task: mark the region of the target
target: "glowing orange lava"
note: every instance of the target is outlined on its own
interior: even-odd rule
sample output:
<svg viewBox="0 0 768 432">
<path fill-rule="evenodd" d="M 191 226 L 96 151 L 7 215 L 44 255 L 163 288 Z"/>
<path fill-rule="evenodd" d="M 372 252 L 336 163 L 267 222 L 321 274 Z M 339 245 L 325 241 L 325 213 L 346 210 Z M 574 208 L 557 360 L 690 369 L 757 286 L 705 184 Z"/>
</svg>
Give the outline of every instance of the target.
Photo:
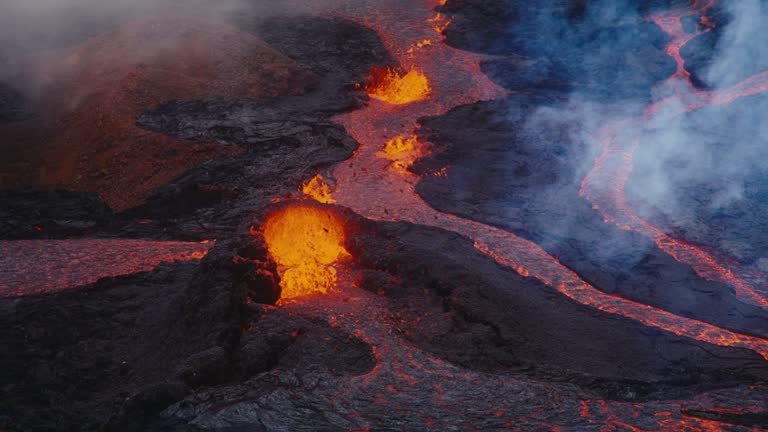
<svg viewBox="0 0 768 432">
<path fill-rule="evenodd" d="M 442 34 L 450 25 L 453 21 L 453 18 L 448 18 L 441 14 L 442 13 L 437 13 L 434 18 L 429 19 L 428 21 L 432 26 L 433 29 L 438 33 Z"/>
<path fill-rule="evenodd" d="M 321 203 L 330 204 L 335 203 L 335 201 L 331 196 L 330 188 L 322 175 L 318 174 L 309 181 L 303 184 L 302 189 L 305 198 L 313 199 Z"/>
<path fill-rule="evenodd" d="M 405 74 L 403 76 L 395 70 L 390 68 L 372 68 L 371 75 L 366 91 L 370 97 L 379 100 L 398 105 L 405 104 L 425 99 L 430 94 L 431 90 L 427 77 L 421 72 L 413 68 Z"/>
<path fill-rule="evenodd" d="M 596 133 L 596 138 L 602 150 L 592 169 L 583 180 L 580 195 L 592 202 L 594 208 L 601 212 L 606 222 L 615 224 L 622 229 L 640 233 L 653 240 L 659 248 L 680 262 L 690 265 L 702 278 L 729 284 L 741 300 L 768 309 L 768 300 L 759 287 L 765 281 L 761 277 L 735 263 L 723 259 L 687 242 L 670 236 L 635 213 L 625 199 L 624 190 L 633 170 L 633 155 L 640 143 L 639 136 L 624 137 L 621 132 L 651 128 L 657 118 L 668 118 L 697 110 L 709 105 L 720 105 L 730 103 L 739 98 L 768 91 L 768 71 L 757 74 L 732 86 L 708 91 L 696 89 L 690 79 L 690 74 L 686 69 L 679 50 L 694 37 L 684 31 L 682 23 L 684 17 L 702 13 L 714 5 L 714 0 L 700 6 L 697 1 L 693 8 L 650 18 L 673 38 L 666 52 L 678 61 L 678 71 L 667 81 L 682 80 L 691 90 L 687 93 L 674 95 L 658 101 L 648 107 L 642 116 L 608 124 Z"/>
<path fill-rule="evenodd" d="M 380 158 L 387 159 L 393 161 L 391 168 L 402 173 L 409 173 L 408 168 L 418 159 L 429 154 L 425 145 L 418 141 L 417 136 L 412 136 L 408 138 L 403 138 L 403 136 L 397 136 L 387 142 L 383 151 L 376 154 Z"/>
<path fill-rule="evenodd" d="M 337 271 L 333 264 L 350 255 L 344 247 L 345 233 L 343 224 L 338 214 L 329 208 L 304 204 L 285 207 L 270 215 L 263 228 L 265 238 L 269 252 L 278 264 L 278 271 L 281 278 L 281 299 L 294 298 L 315 293 L 326 293 L 337 284 Z"/>
</svg>

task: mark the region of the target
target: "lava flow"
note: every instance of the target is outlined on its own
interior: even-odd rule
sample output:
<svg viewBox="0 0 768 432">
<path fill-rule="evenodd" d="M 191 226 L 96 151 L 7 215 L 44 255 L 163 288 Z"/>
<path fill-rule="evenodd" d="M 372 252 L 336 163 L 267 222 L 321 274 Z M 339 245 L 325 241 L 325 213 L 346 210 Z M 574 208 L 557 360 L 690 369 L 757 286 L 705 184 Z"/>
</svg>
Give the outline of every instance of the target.
<svg viewBox="0 0 768 432">
<path fill-rule="evenodd" d="M 593 207 L 601 212 L 607 222 L 611 222 L 623 229 L 638 232 L 654 240 L 658 247 L 679 261 L 689 265 L 703 278 L 728 284 L 733 287 L 737 296 L 743 301 L 759 306 L 768 308 L 768 299 L 760 286 L 766 282 L 760 275 L 743 268 L 733 262 L 711 254 L 696 246 L 682 240 L 673 238 L 636 214 L 626 202 L 623 193 L 633 169 L 633 155 L 640 142 L 639 135 L 644 128 L 650 128 L 660 119 L 667 119 L 711 105 L 727 104 L 739 98 L 753 95 L 768 91 L 768 71 L 758 74 L 730 87 L 709 91 L 697 90 L 693 84 L 680 56 L 680 49 L 694 37 L 684 31 L 680 20 L 686 17 L 703 13 L 714 5 L 714 0 L 698 8 L 698 1 L 692 10 L 685 10 L 651 18 L 672 37 L 667 52 L 678 62 L 678 71 L 667 80 L 673 84 L 683 79 L 689 89 L 686 93 L 663 99 L 649 106 L 642 116 L 609 124 L 596 133 L 602 152 L 595 164 L 582 183 L 580 194 L 593 203 Z M 637 131 L 630 137 L 628 131 Z"/>
<path fill-rule="evenodd" d="M 712 27 L 706 26 L 703 30 L 691 32 L 686 32 L 683 27 L 682 20 L 683 17 L 704 13 L 714 5 L 714 0 L 709 0 L 706 5 L 699 6 L 699 0 L 696 0 L 690 10 L 679 11 L 651 16 L 650 20 L 660 27 L 664 32 L 670 35 L 674 39 L 667 45 L 666 53 L 676 61 L 677 67 L 676 71 L 670 79 L 683 79 L 690 89 L 694 88 L 690 80 L 690 74 L 686 69 L 680 50 L 690 41 L 704 32 L 710 31 Z M 705 23 L 710 23 L 703 18 Z"/>
<path fill-rule="evenodd" d="M 458 430 L 472 424 L 472 430 L 720 430 L 727 424 L 680 415 L 681 405 L 700 401 L 657 401 L 626 403 L 591 399 L 569 384 L 562 386 L 500 374 L 487 374 L 460 367 L 429 354 L 400 336 L 388 299 L 341 283 L 334 295 L 316 296 L 311 301 L 285 303 L 280 312 L 320 320 L 369 344 L 377 363 L 369 373 L 352 376 L 331 376 L 323 379 L 276 371 L 251 378 L 252 385 L 275 390 L 257 399 L 247 395 L 253 387 L 237 386 L 233 402 L 231 389 L 213 389 L 172 409 L 172 415 L 198 422 L 197 426 L 215 428 L 233 418 L 246 423 L 274 422 L 284 429 L 295 419 L 280 407 L 298 407 L 302 413 L 330 412 L 351 430 L 376 429 L 382 420 L 371 407 L 384 406 L 388 415 L 402 418 L 399 429 L 428 430 Z M 302 187 L 304 195 L 326 203 L 332 200 L 369 219 L 407 222 L 441 228 L 472 239 L 477 249 L 520 274 L 537 278 L 580 304 L 628 318 L 664 331 L 716 345 L 751 349 L 768 359 L 768 341 L 724 329 L 600 291 L 546 253 L 540 246 L 501 229 L 434 210 L 414 191 L 419 177 L 405 169 L 418 157 L 426 154 L 428 146 L 412 139 L 419 117 L 443 114 L 453 107 L 502 97 L 506 94 L 481 72 L 477 56 L 437 42 L 419 47 L 416 43 L 434 36 L 432 7 L 438 2 L 405 0 L 341 1 L 334 13 L 376 28 L 392 54 L 406 59 L 429 80 L 430 96 L 402 104 L 374 97 L 367 107 L 335 117 L 361 145 L 352 158 L 332 169 L 329 186 L 320 175 Z M 280 265 L 284 285 L 291 269 L 307 261 L 314 266 L 324 267 L 344 256 L 342 224 L 322 206 L 304 214 L 310 206 L 293 204 L 278 210 L 268 218 L 264 234 L 272 255 Z M 561 427 L 550 420 L 557 413 L 568 412 L 574 419 Z M 318 272 L 329 279 L 310 282 L 328 288 L 334 272 Z M 503 406 L 512 394 L 524 399 L 514 406 Z M 306 239 L 316 239 L 320 246 L 305 245 Z M 315 247 L 323 250 L 323 259 L 317 258 Z"/>
<path fill-rule="evenodd" d="M 168 263 L 199 260 L 206 256 L 214 242 L 170 242 L 139 240 L 84 239 L 80 240 L 29 240 L 0 242 L 0 272 L 3 276 L 0 280 L 0 297 L 9 297 L 36 294 L 45 294 L 95 283 L 100 279 L 150 271 L 163 263 Z"/>
<path fill-rule="evenodd" d="M 263 229 L 265 239 L 270 253 L 278 264 L 278 269 L 281 279 L 281 299 L 294 298 L 315 293 L 326 293 L 337 284 L 337 271 L 332 264 L 350 255 L 343 247 L 345 237 L 344 226 L 338 215 L 330 209 L 306 204 L 285 207 L 269 215 Z"/>
<path fill-rule="evenodd" d="M 390 161 L 380 156 L 387 153 L 386 143 L 394 130 L 405 136 L 411 135 L 418 126 L 417 118 L 442 114 L 453 107 L 501 97 L 505 92 L 488 80 L 480 70 L 478 56 L 453 49 L 444 44 L 435 44 L 426 49 L 408 52 L 414 41 L 423 40 L 432 32 L 430 18 L 422 18 L 424 28 L 417 30 L 400 17 L 379 16 L 375 23 L 367 23 L 367 16 L 358 19 L 377 29 L 392 52 L 405 58 L 429 77 L 433 90 L 430 98 L 395 108 L 385 101 L 373 101 L 367 108 L 341 115 L 336 118 L 361 145 L 354 157 L 334 169 L 335 188 L 332 194 L 334 201 L 370 219 L 408 222 L 436 227 L 456 232 L 472 239 L 479 250 L 494 258 L 497 262 L 513 269 L 522 275 L 535 277 L 575 301 L 603 311 L 623 316 L 674 334 L 721 346 L 748 348 L 768 359 L 768 340 L 727 330 L 698 320 L 683 317 L 664 310 L 603 292 L 586 282 L 536 244 L 507 231 L 437 211 L 424 202 L 414 189 L 419 177 L 389 169 Z M 737 86 L 744 95 L 757 90 L 755 86 L 745 88 Z M 715 93 L 713 101 L 723 97 Z"/>
</svg>

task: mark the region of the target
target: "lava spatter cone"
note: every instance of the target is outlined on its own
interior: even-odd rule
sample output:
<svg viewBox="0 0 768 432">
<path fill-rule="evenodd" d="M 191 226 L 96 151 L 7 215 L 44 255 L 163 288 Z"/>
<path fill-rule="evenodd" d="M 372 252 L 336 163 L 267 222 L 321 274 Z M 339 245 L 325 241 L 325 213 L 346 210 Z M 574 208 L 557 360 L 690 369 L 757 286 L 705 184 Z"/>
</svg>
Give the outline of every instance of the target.
<svg viewBox="0 0 768 432">
<path fill-rule="evenodd" d="M 343 221 L 339 214 L 330 207 L 312 203 L 293 203 L 271 213 L 262 228 L 269 252 L 278 264 L 278 269 L 281 279 L 280 285 L 282 290 L 281 299 L 289 299 L 317 293 L 326 293 L 335 287 L 338 277 L 334 264 L 351 256 L 344 247 L 346 234 Z"/>
</svg>

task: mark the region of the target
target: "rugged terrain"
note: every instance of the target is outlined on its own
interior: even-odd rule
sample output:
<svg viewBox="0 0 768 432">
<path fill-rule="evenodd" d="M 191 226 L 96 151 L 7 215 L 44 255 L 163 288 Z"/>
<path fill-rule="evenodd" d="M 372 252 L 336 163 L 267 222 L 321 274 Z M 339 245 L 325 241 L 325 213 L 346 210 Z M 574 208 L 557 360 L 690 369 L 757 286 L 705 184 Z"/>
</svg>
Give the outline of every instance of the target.
<svg viewBox="0 0 768 432">
<path fill-rule="evenodd" d="M 660 1 L 612 9 L 604 2 L 447 0 L 302 4 L 300 13 L 267 16 L 244 12 L 225 22 L 195 18 L 144 17 L 85 33 L 31 61 L 35 70 L 53 70 L 43 97 L 13 83 L 0 83 L 0 141 L 5 153 L 0 180 L 0 343 L 0 429 L 12 431 L 87 430 L 133 431 L 464 430 L 758 430 L 768 427 L 768 308 L 765 303 L 767 174 L 760 163 L 763 87 L 759 64 L 725 85 L 742 84 L 735 99 L 715 105 L 720 87 L 701 78 L 717 56 L 728 11 L 685 1 Z M 282 209 L 320 209 L 342 223 L 344 256 L 332 265 L 337 284 L 328 293 L 281 299 L 282 269 L 264 227 Z M 373 66 L 425 74 L 430 92 L 400 106 L 366 96 Z M 628 137 L 639 143 L 628 152 L 632 170 L 612 160 Z M 668 47 L 698 33 L 681 51 L 685 69 Z M 665 110 L 668 99 L 692 109 Z M 747 177 L 731 167 L 752 166 Z"/>
</svg>

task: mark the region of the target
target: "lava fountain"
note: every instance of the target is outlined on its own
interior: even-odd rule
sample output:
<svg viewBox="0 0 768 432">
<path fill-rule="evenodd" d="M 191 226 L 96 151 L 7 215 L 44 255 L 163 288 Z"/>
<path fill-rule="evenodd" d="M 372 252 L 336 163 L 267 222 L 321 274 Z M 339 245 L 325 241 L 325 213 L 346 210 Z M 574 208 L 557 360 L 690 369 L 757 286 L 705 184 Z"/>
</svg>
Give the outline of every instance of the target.
<svg viewBox="0 0 768 432">
<path fill-rule="evenodd" d="M 392 161 L 391 169 L 404 174 L 409 174 L 408 168 L 420 158 L 429 154 L 428 150 L 424 144 L 420 142 L 416 136 L 405 138 L 402 136 L 397 136 L 387 142 L 383 151 L 377 153 L 377 157 Z"/>
<path fill-rule="evenodd" d="M 372 98 L 398 105 L 405 104 L 425 99 L 429 94 L 431 90 L 427 77 L 421 72 L 415 69 L 411 69 L 406 73 L 401 75 L 398 71 L 390 68 L 373 68 L 370 72 L 370 77 L 366 87 L 367 94 Z"/>
<path fill-rule="evenodd" d="M 329 208 L 306 204 L 288 206 L 278 210 L 269 216 L 263 228 L 264 235 L 269 252 L 278 264 L 278 272 L 281 278 L 281 299 L 288 299 L 316 293 L 326 293 L 336 286 L 337 278 L 337 271 L 333 263 L 350 256 L 344 247 L 345 233 L 342 221 L 338 214 Z"/>
<path fill-rule="evenodd" d="M 321 174 L 318 174 L 302 186 L 302 191 L 305 197 L 313 199 L 321 203 L 328 204 L 332 204 L 336 202 L 331 196 L 331 192 L 330 187 Z"/>
</svg>

